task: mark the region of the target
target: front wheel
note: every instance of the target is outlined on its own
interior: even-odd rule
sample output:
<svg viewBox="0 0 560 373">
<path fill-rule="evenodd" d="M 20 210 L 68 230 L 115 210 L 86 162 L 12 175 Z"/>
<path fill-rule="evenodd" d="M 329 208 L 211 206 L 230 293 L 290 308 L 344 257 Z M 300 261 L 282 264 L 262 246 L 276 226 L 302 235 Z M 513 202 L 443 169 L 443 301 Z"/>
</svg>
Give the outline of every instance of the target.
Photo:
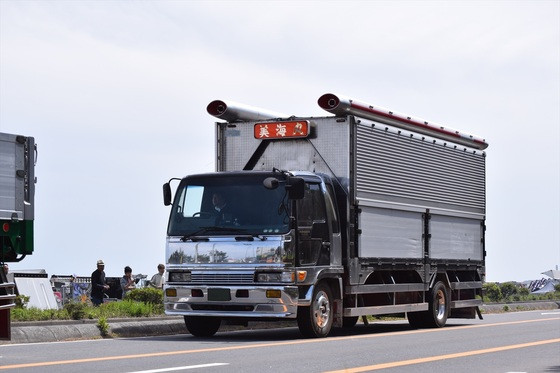
<svg viewBox="0 0 560 373">
<path fill-rule="evenodd" d="M 200 337 L 210 337 L 214 335 L 218 330 L 221 324 L 221 319 L 214 317 L 192 316 L 184 316 L 185 324 L 188 330 L 193 336 Z"/>
<path fill-rule="evenodd" d="M 330 332 L 333 322 L 333 301 L 331 289 L 326 283 L 319 283 L 314 290 L 311 305 L 310 307 L 299 307 L 297 316 L 298 326 L 303 336 L 313 338 L 319 338 L 326 337 Z"/>
</svg>

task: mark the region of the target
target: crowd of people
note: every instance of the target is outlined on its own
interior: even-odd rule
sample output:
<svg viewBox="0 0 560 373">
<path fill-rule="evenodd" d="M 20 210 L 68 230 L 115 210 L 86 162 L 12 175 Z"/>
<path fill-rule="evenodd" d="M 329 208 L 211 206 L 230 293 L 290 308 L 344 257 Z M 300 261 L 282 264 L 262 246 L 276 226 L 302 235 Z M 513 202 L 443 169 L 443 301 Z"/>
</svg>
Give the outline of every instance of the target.
<svg viewBox="0 0 560 373">
<path fill-rule="evenodd" d="M 94 306 L 98 306 L 103 303 L 105 298 L 111 297 L 110 294 L 117 298 L 123 298 L 131 291 L 136 288 L 140 278 L 132 276 L 132 269 L 129 265 L 124 267 L 124 274 L 120 279 L 120 288 L 117 290 L 113 281 L 113 288 L 108 284 L 104 270 L 105 266 L 103 260 L 98 260 L 96 269 L 91 275 L 91 282 L 89 283 L 83 278 L 79 278 L 74 273 L 70 278 L 69 282 L 71 299 L 75 301 L 87 302 L 89 293 L 89 298 Z M 157 269 L 158 272 L 151 277 L 150 281 L 145 282 L 144 286 L 150 287 L 162 290 L 165 283 L 165 264 L 158 264 Z M 14 274 L 9 271 L 9 267 L 7 263 L 0 263 L 0 283 L 5 281 L 14 283 Z M 60 302 L 64 302 L 61 290 L 56 288 L 54 284 L 53 289 Z M 16 288 L 7 291 L 18 294 Z M 53 283 L 51 278 L 51 285 Z"/>
<path fill-rule="evenodd" d="M 98 306 L 103 303 L 103 301 L 105 294 L 109 289 L 109 285 L 107 283 L 104 270 L 105 266 L 103 260 L 97 260 L 97 268 L 91 275 L 91 291 L 90 298 L 93 305 Z M 124 274 L 120 280 L 120 285 L 123 297 L 132 290 L 136 288 L 136 279 L 132 277 L 132 270 L 130 266 L 126 266 L 124 269 Z M 159 264 L 157 268 L 159 273 L 154 274 L 148 284 L 148 286 L 155 288 L 162 289 L 165 282 L 164 274 L 165 270 L 165 266 L 163 264 Z M 76 297 L 76 293 L 81 293 L 80 284 L 74 282 L 74 297 Z"/>
</svg>

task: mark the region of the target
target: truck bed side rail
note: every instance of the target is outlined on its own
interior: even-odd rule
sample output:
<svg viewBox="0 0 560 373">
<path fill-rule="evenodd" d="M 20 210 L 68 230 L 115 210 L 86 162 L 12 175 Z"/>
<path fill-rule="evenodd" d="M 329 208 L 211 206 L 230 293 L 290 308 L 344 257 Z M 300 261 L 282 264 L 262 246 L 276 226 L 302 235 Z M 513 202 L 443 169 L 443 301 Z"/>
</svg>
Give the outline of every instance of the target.
<svg viewBox="0 0 560 373">
<path fill-rule="evenodd" d="M 15 302 L 16 296 L 14 293 L 15 283 L 11 282 L 4 283 L 0 283 L 0 310 L 10 309 L 15 307 Z"/>
</svg>

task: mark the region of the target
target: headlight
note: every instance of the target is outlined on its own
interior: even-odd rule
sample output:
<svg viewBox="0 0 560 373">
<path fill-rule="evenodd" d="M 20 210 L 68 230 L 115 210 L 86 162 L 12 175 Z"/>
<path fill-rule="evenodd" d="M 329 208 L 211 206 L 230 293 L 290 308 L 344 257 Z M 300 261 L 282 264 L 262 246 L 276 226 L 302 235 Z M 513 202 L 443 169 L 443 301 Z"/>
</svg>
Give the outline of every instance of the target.
<svg viewBox="0 0 560 373">
<path fill-rule="evenodd" d="M 169 272 L 168 282 L 190 282 L 191 280 L 191 273 L 189 272 Z"/>
<path fill-rule="evenodd" d="M 283 283 L 287 283 L 294 282 L 295 278 L 294 272 L 272 272 L 268 273 L 257 273 L 257 282 Z"/>
</svg>

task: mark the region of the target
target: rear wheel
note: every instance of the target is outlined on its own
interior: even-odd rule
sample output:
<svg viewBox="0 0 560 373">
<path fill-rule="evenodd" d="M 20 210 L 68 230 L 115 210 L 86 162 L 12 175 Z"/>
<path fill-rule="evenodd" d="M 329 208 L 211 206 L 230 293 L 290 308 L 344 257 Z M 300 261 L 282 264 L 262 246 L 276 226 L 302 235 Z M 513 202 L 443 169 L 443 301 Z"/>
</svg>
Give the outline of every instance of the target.
<svg viewBox="0 0 560 373">
<path fill-rule="evenodd" d="M 432 289 L 430 293 L 430 306 L 429 310 L 430 318 L 428 324 L 429 327 L 443 327 L 446 323 L 449 313 L 449 293 L 446 286 L 443 282 L 437 282 Z"/>
<path fill-rule="evenodd" d="M 330 332 L 333 322 L 333 301 L 331 289 L 326 283 L 319 283 L 314 290 L 311 305 L 310 307 L 300 307 L 298 310 L 297 320 L 300 331 L 305 337 L 318 338 L 326 337 Z"/>
<path fill-rule="evenodd" d="M 193 336 L 200 337 L 209 337 L 214 335 L 218 330 L 221 324 L 221 319 L 214 317 L 192 316 L 184 316 L 185 324 L 188 330 Z"/>
<path fill-rule="evenodd" d="M 448 289 L 443 282 L 437 282 L 430 291 L 428 297 L 429 307 L 428 311 L 406 313 L 410 325 L 415 328 L 429 327 L 434 328 L 443 327 L 446 323 L 449 314 L 450 302 Z"/>
</svg>

